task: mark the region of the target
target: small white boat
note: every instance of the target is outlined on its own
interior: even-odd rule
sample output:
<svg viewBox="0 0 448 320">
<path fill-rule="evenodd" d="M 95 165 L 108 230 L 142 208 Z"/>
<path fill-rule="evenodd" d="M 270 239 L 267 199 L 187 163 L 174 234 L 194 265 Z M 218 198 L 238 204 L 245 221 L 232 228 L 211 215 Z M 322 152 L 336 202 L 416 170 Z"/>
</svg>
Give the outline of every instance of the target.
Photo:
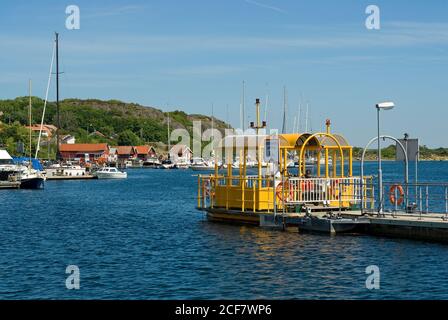
<svg viewBox="0 0 448 320">
<path fill-rule="evenodd" d="M 151 157 L 147 159 L 143 163 L 143 167 L 148 167 L 155 168 L 161 165 L 161 163 L 159 159 L 155 157 Z"/>
<path fill-rule="evenodd" d="M 117 168 L 113 167 L 104 167 L 97 171 L 92 174 L 97 177 L 99 179 L 125 179 L 127 178 L 127 174 L 128 173 L 119 171 Z"/>
<path fill-rule="evenodd" d="M 177 161 L 176 163 L 176 167 L 179 169 L 188 169 L 190 167 L 190 163 L 184 160 L 180 160 L 182 161 Z"/>
<path fill-rule="evenodd" d="M 143 167 L 143 161 L 141 160 L 129 160 L 124 163 L 125 168 L 139 168 Z"/>
<path fill-rule="evenodd" d="M 174 163 L 169 159 L 165 160 L 164 159 L 159 167 L 161 169 L 178 169 L 177 165 Z"/>
<path fill-rule="evenodd" d="M 215 167 L 214 162 L 210 161 L 207 161 L 202 158 L 193 158 L 190 167 L 193 171 L 210 171 L 215 169 Z"/>
</svg>

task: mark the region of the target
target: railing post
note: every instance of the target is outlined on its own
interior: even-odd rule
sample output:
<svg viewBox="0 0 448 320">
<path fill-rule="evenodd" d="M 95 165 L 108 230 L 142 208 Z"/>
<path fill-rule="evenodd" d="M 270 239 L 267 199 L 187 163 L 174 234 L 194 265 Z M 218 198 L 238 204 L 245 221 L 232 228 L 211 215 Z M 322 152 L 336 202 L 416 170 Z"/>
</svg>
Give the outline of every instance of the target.
<svg viewBox="0 0 448 320">
<path fill-rule="evenodd" d="M 276 183 L 275 176 L 274 174 L 273 177 L 273 203 L 274 219 L 275 220 L 277 215 L 276 200 L 277 197 L 276 192 L 276 188 L 275 181 Z"/>
<path fill-rule="evenodd" d="M 426 189 L 426 214 L 430 213 L 429 212 L 429 187 L 427 184 Z"/>
<path fill-rule="evenodd" d="M 241 199 L 242 203 L 241 208 L 242 206 L 242 211 L 244 214 L 245 210 L 245 191 L 246 179 L 243 179 L 241 182 Z"/>
<path fill-rule="evenodd" d="M 259 180 L 255 180 L 255 178 L 252 182 L 253 186 L 252 185 L 253 193 L 253 212 L 256 212 L 256 184 L 257 182 L 258 184 Z"/>
<path fill-rule="evenodd" d="M 230 178 L 229 176 L 225 178 L 226 180 L 225 179 L 226 191 L 226 210 L 230 209 L 229 208 L 229 202 L 228 204 L 229 198 L 229 191 L 231 182 L 229 183 Z"/>
<path fill-rule="evenodd" d="M 209 183 L 210 189 L 209 195 L 210 201 L 210 206 L 213 210 L 214 206 L 214 194 L 213 190 L 217 189 L 216 188 L 217 178 L 212 178 L 212 176 L 210 176 L 210 185 Z"/>
<path fill-rule="evenodd" d="M 342 198 L 341 187 L 341 183 L 338 184 L 339 198 L 339 214 L 341 214 L 342 208 Z"/>
<path fill-rule="evenodd" d="M 423 204 L 422 193 L 422 189 L 420 185 L 419 190 L 419 210 L 421 214 L 423 211 Z"/>
<path fill-rule="evenodd" d="M 197 198 L 198 196 L 197 201 L 197 205 L 199 209 L 201 206 L 201 179 L 199 174 L 198 177 L 198 187 Z"/>
<path fill-rule="evenodd" d="M 448 189 L 446 185 L 445 187 L 445 208 L 446 218 L 448 218 Z"/>
<path fill-rule="evenodd" d="M 394 190 L 395 196 L 394 194 L 395 198 L 395 212 L 399 211 L 398 210 L 398 191 L 396 187 Z"/>
<path fill-rule="evenodd" d="M 446 185 L 445 188 L 445 213 L 448 214 L 448 189 Z"/>
</svg>

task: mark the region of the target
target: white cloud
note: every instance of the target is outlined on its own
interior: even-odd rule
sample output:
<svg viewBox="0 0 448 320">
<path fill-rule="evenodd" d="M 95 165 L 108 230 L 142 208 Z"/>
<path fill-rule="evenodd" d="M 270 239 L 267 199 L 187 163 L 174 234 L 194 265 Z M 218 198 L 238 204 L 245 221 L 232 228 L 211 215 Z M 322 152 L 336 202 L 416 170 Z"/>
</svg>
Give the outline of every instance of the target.
<svg viewBox="0 0 448 320">
<path fill-rule="evenodd" d="M 326 29 L 322 28 L 318 35 L 300 32 L 296 35 L 290 31 L 288 36 L 243 36 L 187 35 L 183 36 L 177 35 L 116 35 L 91 38 L 91 36 L 73 39 L 61 39 L 62 46 L 61 51 L 64 55 L 76 55 L 80 58 L 98 56 L 108 59 L 112 56 L 128 54 L 170 54 L 220 52 L 256 52 L 257 54 L 265 52 L 285 52 L 289 50 L 330 49 L 346 50 L 354 49 L 416 47 L 433 45 L 438 46 L 448 46 L 448 23 L 393 22 L 383 25 L 380 31 L 369 31 L 359 26 Z M 30 53 L 30 47 L 35 55 L 40 52 L 51 52 L 52 43 L 50 38 L 42 39 L 16 36 L 0 35 L 0 41 L 7 50 L 0 53 L 1 58 Z"/>
<path fill-rule="evenodd" d="M 284 10 L 278 7 L 270 5 L 256 1 L 252 0 L 244 0 L 246 3 L 257 6 L 263 8 L 275 11 L 281 13 L 285 14 L 288 13 Z"/>
</svg>

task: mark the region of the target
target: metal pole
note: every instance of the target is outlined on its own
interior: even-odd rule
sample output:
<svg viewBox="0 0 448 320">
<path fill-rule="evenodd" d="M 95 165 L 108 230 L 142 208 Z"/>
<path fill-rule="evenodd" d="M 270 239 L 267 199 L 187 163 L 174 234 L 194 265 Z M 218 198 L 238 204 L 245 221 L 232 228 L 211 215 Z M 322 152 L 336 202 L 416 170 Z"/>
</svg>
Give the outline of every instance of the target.
<svg viewBox="0 0 448 320">
<path fill-rule="evenodd" d="M 60 130 L 61 126 L 60 119 L 60 115 L 59 94 L 59 34 L 55 32 L 56 52 L 56 95 L 57 115 L 57 119 L 56 140 L 56 144 L 57 148 L 56 155 L 56 159 L 59 160 L 61 159 L 60 154 L 60 145 L 59 147 L 60 139 Z"/>
<path fill-rule="evenodd" d="M 444 218 L 447 218 L 448 216 L 448 190 L 446 186 L 445 187 L 445 211 L 446 217 Z"/>
<path fill-rule="evenodd" d="M 417 190 L 418 186 L 417 188 L 418 182 L 418 172 L 419 156 L 419 147 L 418 145 L 417 158 L 416 156 L 415 167 L 415 182 L 416 186 L 415 190 L 416 194 L 416 200 L 417 198 Z M 416 201 L 417 203 L 417 200 Z"/>
<path fill-rule="evenodd" d="M 378 139 L 378 181 L 379 199 L 379 204 L 378 213 L 381 214 L 383 213 L 383 193 L 382 168 L 381 154 L 380 127 L 380 108 L 377 108 L 377 119 Z"/>
</svg>

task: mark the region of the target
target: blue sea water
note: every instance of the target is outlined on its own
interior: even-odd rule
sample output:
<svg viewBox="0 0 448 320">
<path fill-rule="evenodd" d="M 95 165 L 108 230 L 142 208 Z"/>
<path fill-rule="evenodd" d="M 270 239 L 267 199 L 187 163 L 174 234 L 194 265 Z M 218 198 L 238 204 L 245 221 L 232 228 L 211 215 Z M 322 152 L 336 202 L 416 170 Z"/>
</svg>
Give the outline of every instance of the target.
<svg viewBox="0 0 448 320">
<path fill-rule="evenodd" d="M 48 181 L 44 190 L 0 190 L 0 299 L 448 299 L 448 246 L 434 243 L 364 236 L 332 236 L 289 233 L 244 226 L 226 225 L 207 222 L 202 213 L 195 210 L 197 178 L 189 171 L 176 170 L 170 171 L 137 169 L 128 171 L 128 179 L 121 181 L 103 180 L 81 181 Z M 448 163 L 441 162 L 420 163 L 421 180 L 448 180 Z M 366 290 L 366 266 L 377 265 L 381 273 L 380 290 Z M 80 290 L 68 290 L 65 285 L 67 265 L 77 265 L 80 270 Z M 401 174 L 402 164 L 384 163 L 385 177 L 393 180 Z M 367 174 L 376 171 L 375 163 L 367 163 Z"/>
</svg>

